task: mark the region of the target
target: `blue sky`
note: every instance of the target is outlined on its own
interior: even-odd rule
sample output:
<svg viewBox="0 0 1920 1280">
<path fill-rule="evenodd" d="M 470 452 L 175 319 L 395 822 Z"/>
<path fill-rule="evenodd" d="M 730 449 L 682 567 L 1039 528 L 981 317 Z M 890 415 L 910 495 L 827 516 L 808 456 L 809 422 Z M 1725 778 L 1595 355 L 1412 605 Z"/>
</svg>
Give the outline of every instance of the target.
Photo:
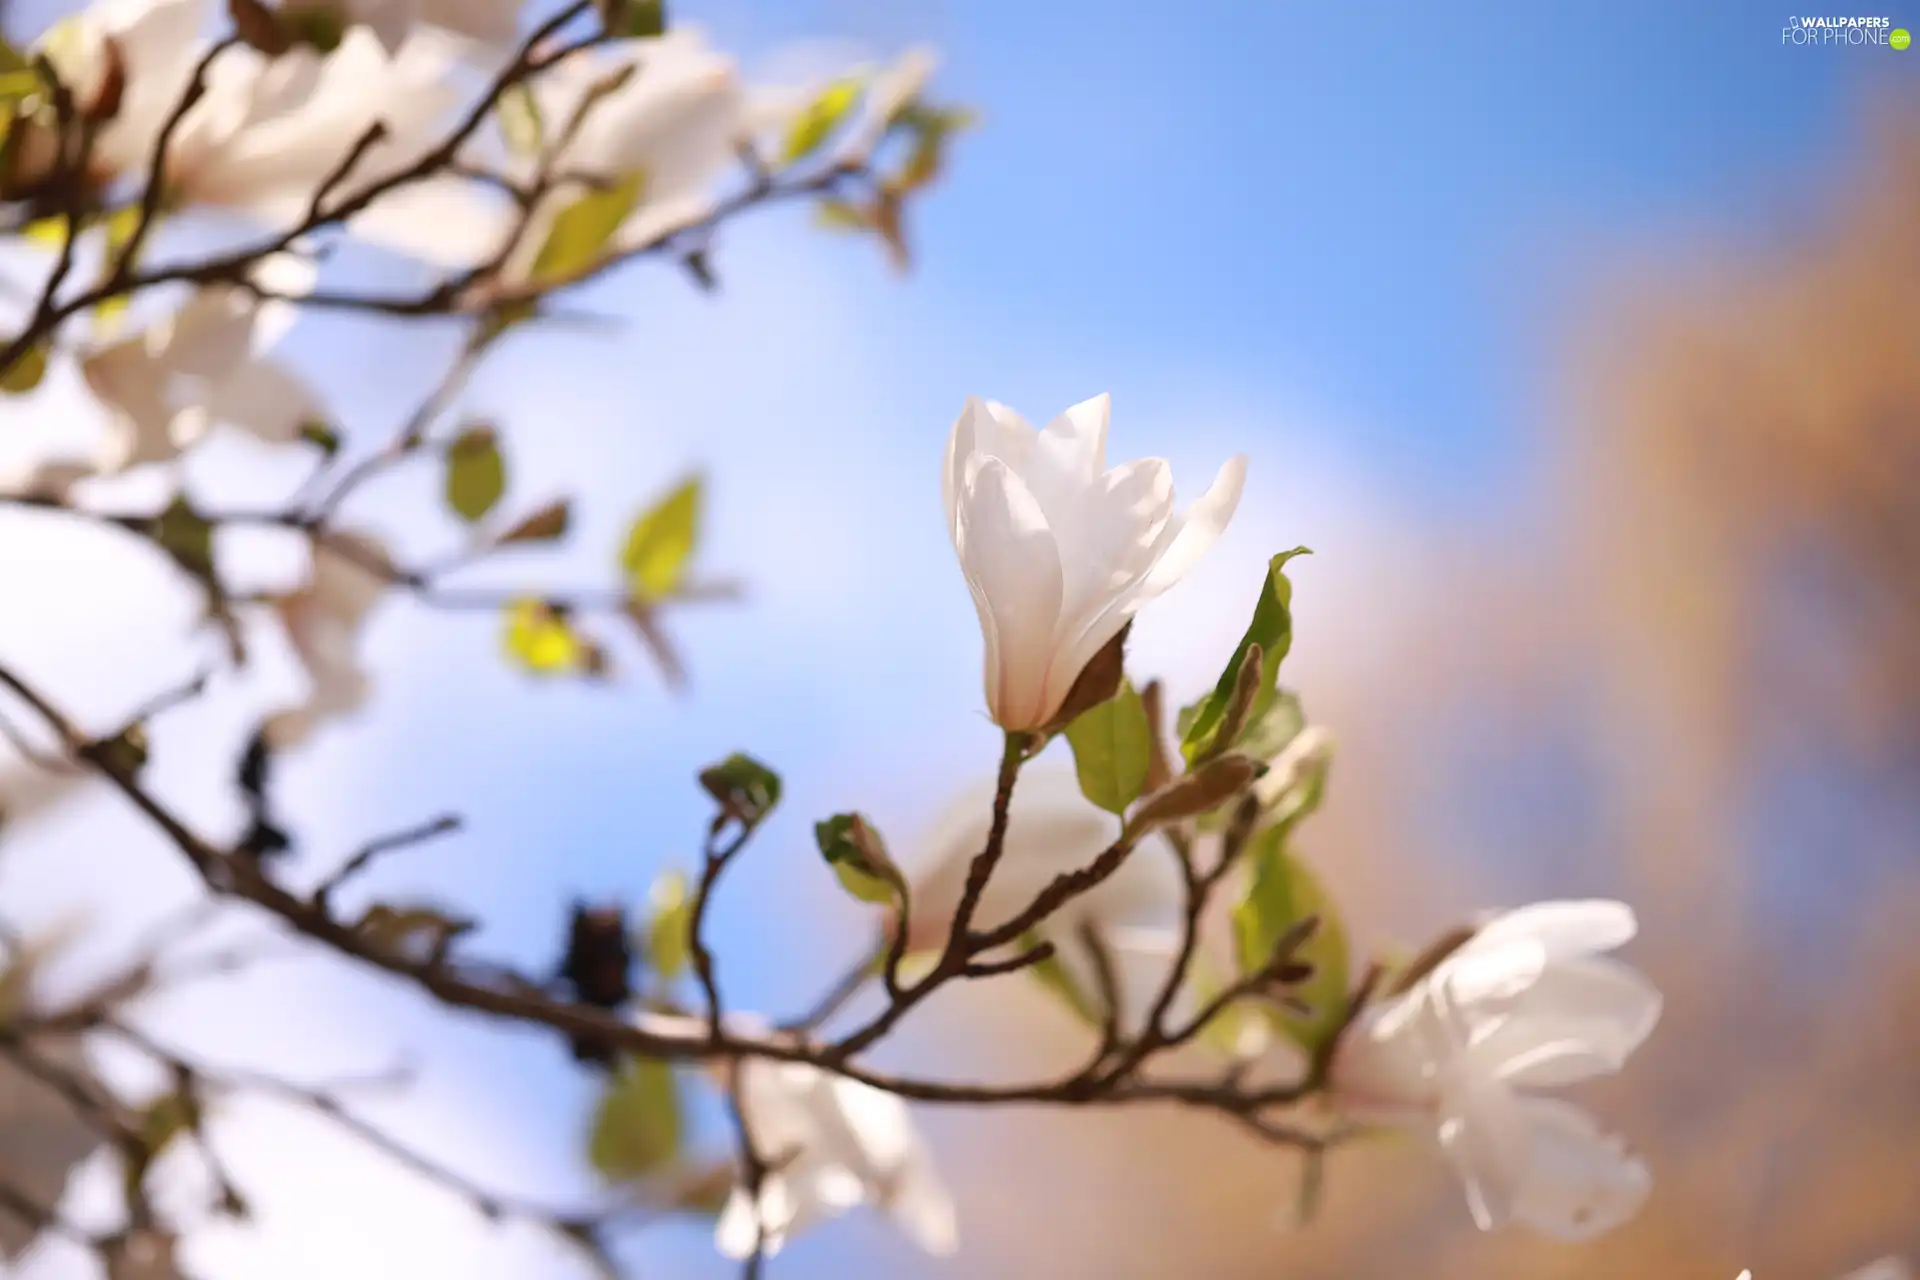
<svg viewBox="0 0 1920 1280">
<path fill-rule="evenodd" d="M 948 790 L 992 761 L 993 737 L 978 711 L 978 632 L 938 520 L 935 478 L 943 434 L 968 393 L 1006 400 L 1038 420 L 1101 389 L 1115 395 L 1114 455 L 1166 454 L 1188 499 L 1229 452 L 1249 452 L 1254 473 L 1237 527 L 1195 579 L 1144 624 L 1137 656 L 1191 689 L 1208 680 L 1243 621 L 1257 566 L 1268 552 L 1305 541 L 1320 554 L 1301 568 L 1301 661 L 1308 672 L 1362 660 L 1367 634 L 1393 624 L 1392 590 L 1437 522 L 1499 517 L 1532 471 L 1561 309 L 1635 240 L 1679 228 L 1763 229 L 1799 208 L 1805 175 L 1839 159 L 1851 113 L 1874 88 L 1911 92 L 1920 51 L 1781 48 L 1785 12 L 1757 4 L 1394 5 L 792 2 L 686 1 L 677 10 L 754 59 L 801 39 L 845 37 L 885 51 L 925 37 L 943 49 L 942 90 L 983 110 L 986 127 L 963 140 L 951 179 L 915 213 L 916 273 L 895 281 L 870 245 L 824 237 L 791 212 L 763 215 L 723 242 L 720 298 L 697 297 L 674 272 L 638 269 L 594 300 L 636 317 L 619 337 L 530 336 L 507 349 L 475 385 L 468 407 L 499 415 L 516 450 L 515 499 L 576 487 L 587 505 L 556 578 L 605 573 L 627 514 L 691 467 L 714 478 L 706 563 L 751 584 L 749 605 L 675 620 L 696 676 L 691 698 L 665 696 L 629 649 L 629 675 L 613 692 L 529 687 L 499 668 L 489 620 L 446 620 L 396 606 L 369 637 L 386 696 L 381 710 L 326 738 L 287 780 L 287 803 L 335 848 L 450 806 L 467 810 L 474 832 L 368 878 L 369 893 L 437 886 L 480 911 L 490 949 L 530 962 L 547 954 L 574 892 L 638 899 L 666 858 L 690 858 L 705 810 L 691 773 L 737 747 L 762 755 L 788 776 L 788 811 L 758 845 L 716 917 L 729 988 L 742 1003 L 787 1010 L 807 998 L 865 928 L 810 861 L 806 823 L 837 808 L 864 807 L 903 845 Z M 448 1116 L 480 1117 L 495 1173 L 516 1179 L 565 1178 L 584 1088 L 546 1045 L 459 1029 L 429 1043 L 455 1079 Z M 293 346 L 310 368 L 358 368 L 332 395 L 348 427 L 378 434 L 404 390 L 431 378 L 436 344 L 330 318 L 303 323 Z M 795 1280 L 846 1274 L 852 1257 L 878 1274 L 920 1274 L 886 1233 L 851 1224 L 802 1243 L 778 1273 Z M 728 1275 L 693 1234 L 645 1248 L 651 1274 Z M 341 1029 L 360 1007 L 408 1015 L 404 998 L 346 984 L 314 1016 Z M 72 848 L 130 828 L 123 816 L 72 822 L 48 839 Z M 431 489 L 427 477 L 390 486 L 366 508 L 376 524 Z M 534 1274 L 481 1254 L 475 1277 Z"/>
</svg>

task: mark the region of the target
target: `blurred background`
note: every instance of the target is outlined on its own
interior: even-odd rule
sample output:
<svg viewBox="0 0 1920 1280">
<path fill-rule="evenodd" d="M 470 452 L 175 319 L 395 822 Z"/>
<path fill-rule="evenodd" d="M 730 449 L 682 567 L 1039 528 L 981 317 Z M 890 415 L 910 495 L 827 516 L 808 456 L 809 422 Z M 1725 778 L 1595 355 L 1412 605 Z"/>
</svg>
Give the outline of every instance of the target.
<svg viewBox="0 0 1920 1280">
<path fill-rule="evenodd" d="M 1297 1162 L 1200 1115 L 924 1111 L 961 1209 L 963 1253 L 939 1264 L 860 1215 L 800 1239 L 774 1266 L 778 1277 L 1528 1277 L 1823 1280 L 1889 1252 L 1920 1256 L 1920 304 L 1920 50 L 1782 45 L 1787 15 L 1757 4 L 1342 5 L 684 0 L 674 11 L 773 76 L 931 41 L 945 57 L 940 87 L 984 114 L 910 230 L 919 261 L 902 281 L 869 243 L 829 237 L 789 210 L 734 226 L 716 258 L 722 292 L 700 297 L 675 271 L 642 267 L 582 300 L 634 318 L 617 333 L 534 332 L 502 349 L 466 400 L 504 425 L 520 500 L 571 490 L 586 504 L 567 550 L 519 575 L 578 580 L 607 571 L 632 507 L 696 468 L 710 476 L 704 566 L 749 583 L 747 603 L 673 619 L 694 683 L 676 698 L 634 652 L 614 690 L 529 685 L 499 663 L 494 623 L 385 605 L 367 639 L 381 698 L 286 767 L 281 802 L 303 836 L 294 875 L 314 879 L 366 837 L 456 807 L 471 829 L 369 875 L 364 894 L 435 891 L 482 918 L 481 948 L 530 966 L 552 962 L 574 896 L 638 903 L 660 868 L 691 864 L 706 811 L 693 771 L 738 748 L 783 771 L 788 799 L 719 902 L 716 939 L 731 1000 L 784 1015 L 800 1008 L 863 946 L 868 923 L 816 863 L 806 824 L 860 806 L 911 856 L 914 833 L 995 759 L 979 691 L 978 631 L 936 511 L 938 453 L 965 395 L 996 397 L 1039 419 L 1102 389 L 1114 393 L 1114 456 L 1167 455 L 1188 498 L 1229 452 L 1251 455 L 1247 497 L 1222 546 L 1137 629 L 1133 665 L 1184 701 L 1210 683 L 1242 627 L 1266 555 L 1297 543 L 1297 639 L 1286 678 L 1342 743 L 1328 806 L 1304 839 L 1365 941 L 1423 941 L 1483 905 L 1606 893 L 1634 903 L 1643 933 L 1627 955 L 1667 992 L 1665 1020 L 1626 1073 L 1582 1098 L 1647 1155 L 1657 1190 L 1638 1221 L 1586 1247 L 1475 1233 L 1450 1173 L 1420 1144 L 1380 1144 L 1335 1158 L 1320 1220 L 1292 1227 Z M 592 1083 L 545 1039 L 442 1016 L 404 992 L 322 961 L 297 961 L 160 1002 L 151 1025 L 218 1060 L 317 1076 L 415 1061 L 420 1085 L 367 1110 L 489 1184 L 556 1198 L 589 1185 L 578 1155 Z M 186 1256 L 209 1277 L 545 1277 L 577 1274 L 551 1246 L 394 1171 L 311 1118 L 260 1103 L 220 1118 L 259 1220 L 196 1235 Z M 0 511 L 0 655 L 101 723 L 193 669 L 192 602 L 163 569 L 86 530 Z M 62 973 L 77 983 L 190 885 L 133 813 L 84 791 L 14 822 L 0 847 L 0 905 L 14 924 L 83 916 L 93 926 Z M 1018 981 L 944 997 L 883 1048 L 883 1062 L 956 1073 L 1032 1073 L 1075 1047 L 1075 1028 Z M 317 315 L 291 341 L 350 431 L 377 438 L 439 373 L 451 335 Z M 294 687 L 268 673 L 165 722 L 155 741 L 155 783 L 213 831 L 239 821 L 226 764 L 256 713 Z M 363 520 L 409 546 L 447 545 L 426 475 L 371 492 Z M 639 1237 L 631 1255 L 644 1276 L 729 1276 L 697 1221 Z M 0 436 L 0 455 L 70 426 L 78 380 L 55 375 Z M 283 484 L 253 451 L 223 441 L 197 480 L 228 492 Z M 30 36 L 61 6 L 14 2 L 7 32 Z M 111 1168 L 89 1167 L 71 1190 L 77 1206 L 112 1189 Z M 389 282 L 411 268 L 366 254 L 340 270 Z M 47 791 L 7 757 L 14 811 Z M 51 1247 L 23 1275 L 80 1275 Z"/>
</svg>

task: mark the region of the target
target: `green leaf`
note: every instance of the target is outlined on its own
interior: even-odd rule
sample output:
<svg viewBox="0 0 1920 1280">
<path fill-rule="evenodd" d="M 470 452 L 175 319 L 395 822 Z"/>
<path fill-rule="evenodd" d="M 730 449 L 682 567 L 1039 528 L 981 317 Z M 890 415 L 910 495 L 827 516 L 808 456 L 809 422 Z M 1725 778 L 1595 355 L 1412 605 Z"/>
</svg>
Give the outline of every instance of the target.
<svg viewBox="0 0 1920 1280">
<path fill-rule="evenodd" d="M 762 821 L 780 801 L 782 786 L 779 776 L 755 759 L 742 753 L 736 753 L 702 770 L 698 776 L 699 784 L 721 807 L 724 815 L 750 826 Z"/>
<path fill-rule="evenodd" d="M 842 813 L 815 824 L 816 842 L 822 855 L 848 893 L 861 901 L 881 905 L 890 905 L 905 895 L 905 878 L 891 858 L 879 833 L 859 813 Z"/>
<path fill-rule="evenodd" d="M 1239 735 L 1234 748 L 1256 759 L 1271 760 L 1278 755 L 1306 728 L 1307 720 L 1298 695 L 1291 690 L 1276 688 L 1266 706 L 1251 718 Z"/>
<path fill-rule="evenodd" d="M 336 51 L 344 38 L 349 25 L 338 11 L 324 7 L 291 10 L 284 6 L 278 11 L 293 43 L 309 45 L 322 54 Z"/>
<path fill-rule="evenodd" d="M 177 497 L 151 524 L 150 533 L 155 542 L 187 573 L 198 579 L 211 580 L 214 569 L 212 541 L 214 527 L 181 496 Z"/>
<path fill-rule="evenodd" d="M 1057 952 L 1027 969 L 1039 984 L 1089 1026 L 1099 1027 L 1104 1024 L 1105 1016 L 1100 999 L 1083 986 L 1061 959 Z M 1029 933 L 1020 940 L 1019 946 L 1024 952 L 1040 945 L 1039 934 Z"/>
<path fill-rule="evenodd" d="M 314 446 L 326 457 L 330 458 L 339 452 L 342 442 L 336 431 L 325 422 L 314 420 L 302 424 L 299 433 L 300 439 Z"/>
<path fill-rule="evenodd" d="M 39 247 L 57 250 L 65 243 L 68 235 L 69 218 L 64 215 L 53 215 L 36 219 L 23 227 L 20 232 L 23 239 Z M 75 227 L 73 233 L 76 238 L 87 228 L 83 218 Z"/>
<path fill-rule="evenodd" d="M 0 73 L 14 73 L 30 69 L 31 61 L 28 56 L 0 35 Z"/>
<path fill-rule="evenodd" d="M 1199 1033 L 1199 1040 L 1223 1058 L 1239 1060 L 1248 1056 L 1245 1034 L 1249 1029 L 1259 1029 L 1262 1016 L 1250 1000 L 1241 1000 L 1228 1005 L 1208 1020 Z M 1204 952 L 1196 952 L 1189 966 L 1189 981 L 1196 1005 L 1205 1005 L 1218 996 L 1228 985 Z"/>
<path fill-rule="evenodd" d="M 653 602 L 671 594 L 681 586 L 698 537 L 703 494 L 703 481 L 697 476 L 687 479 L 634 521 L 629 531 L 620 561 L 632 595 L 643 602 Z"/>
<path fill-rule="evenodd" d="M 616 11 L 617 25 L 616 34 L 629 38 L 655 38 L 665 33 L 667 22 L 664 0 L 611 0 Z M 615 24 L 610 22 L 609 27 L 613 28 Z"/>
<path fill-rule="evenodd" d="M 508 605 L 504 638 L 505 653 L 517 664 L 532 674 L 544 676 L 571 673 L 586 665 L 587 644 L 572 626 L 567 615 L 544 601 L 534 598 L 523 598 Z"/>
<path fill-rule="evenodd" d="M 134 779 L 144 767 L 149 757 L 149 740 L 144 724 L 137 721 L 127 726 L 114 736 L 94 744 L 90 752 L 105 771 L 117 778 Z"/>
<path fill-rule="evenodd" d="M 8 394 L 19 395 L 29 393 L 38 387 L 43 380 L 48 368 L 48 353 L 45 344 L 36 344 L 25 351 L 0 376 L 0 389 Z"/>
<path fill-rule="evenodd" d="M 396 906 L 383 903 L 376 903 L 368 907 L 354 926 L 354 931 L 364 943 L 373 948 L 416 963 L 432 963 L 442 957 L 454 941 L 476 928 L 473 921 L 452 916 L 436 907 L 423 905 Z"/>
<path fill-rule="evenodd" d="M 584 272 L 600 259 L 608 242 L 641 202 L 646 183 L 644 175 L 636 172 L 615 180 L 602 189 L 587 191 L 555 216 L 545 241 L 535 259 L 530 275 L 530 284 L 547 284 L 568 281 Z"/>
<path fill-rule="evenodd" d="M 124 1168 L 124 1189 L 129 1205 L 140 1200 L 147 1173 L 179 1134 L 198 1128 L 199 1120 L 197 1100 L 184 1091 L 174 1091 L 154 1099 L 138 1113 L 138 1148 L 126 1153 Z"/>
<path fill-rule="evenodd" d="M 650 892 L 651 917 L 648 928 L 647 948 L 653 970 L 663 979 L 671 981 L 685 969 L 691 954 L 691 900 L 689 883 L 685 874 L 677 869 L 662 873 L 654 882 Z"/>
<path fill-rule="evenodd" d="M 816 226 L 828 230 L 846 232 L 858 232 L 872 229 L 873 223 L 871 217 L 858 206 L 843 199 L 827 196 L 816 203 L 813 218 Z"/>
<path fill-rule="evenodd" d="M 844 77 L 828 84 L 795 118 L 789 128 L 780 153 L 784 164 L 793 164 L 818 150 L 845 120 L 859 99 L 865 82 L 863 77 Z"/>
<path fill-rule="evenodd" d="M 469 524 L 478 522 L 488 514 L 503 496 L 506 488 L 506 467 L 494 429 L 477 425 L 464 429 L 447 447 L 443 493 L 448 507 Z"/>
<path fill-rule="evenodd" d="M 495 108 L 502 134 L 510 152 L 518 157 L 529 158 L 539 155 L 544 144 L 544 121 L 530 87 L 523 82 L 512 85 L 499 95 Z"/>
<path fill-rule="evenodd" d="M 1064 730 L 1072 749 L 1079 783 L 1083 795 L 1096 806 L 1120 816 L 1141 793 L 1151 762 L 1151 731 L 1142 699 L 1130 682 L 1123 681 L 1115 696 L 1078 716 Z"/>
<path fill-rule="evenodd" d="M 1306 1015 L 1272 1005 L 1271 1016 L 1280 1029 L 1311 1053 L 1318 1051 L 1343 1020 L 1349 989 L 1350 947 L 1336 906 L 1314 873 L 1288 849 L 1286 826 L 1275 826 L 1255 836 L 1247 852 L 1254 874 L 1246 896 L 1233 910 L 1237 959 L 1243 973 L 1265 966 L 1283 934 L 1310 915 L 1320 921 L 1313 935 L 1294 953 L 1295 959 L 1314 966 L 1311 977 L 1288 991 L 1310 1007 Z"/>
<path fill-rule="evenodd" d="M 1263 653 L 1261 682 L 1248 721 L 1259 720 L 1273 700 L 1279 669 L 1290 648 L 1292 636 L 1291 599 L 1292 587 L 1284 569 L 1289 560 L 1310 551 L 1302 546 L 1272 557 L 1249 627 L 1231 657 L 1213 692 L 1193 707 L 1182 711 L 1177 722 L 1183 739 L 1182 750 L 1189 763 L 1212 744 L 1210 740 L 1232 700 L 1236 677 L 1249 644 L 1259 643 Z M 1220 750 L 1234 745 L 1222 742 Z"/>
<path fill-rule="evenodd" d="M 670 1065 L 654 1059 L 626 1059 L 608 1083 L 595 1110 L 588 1145 L 589 1162 L 606 1181 L 617 1184 L 638 1180 L 665 1167 L 679 1154 L 683 1125 L 678 1085 Z"/>
</svg>

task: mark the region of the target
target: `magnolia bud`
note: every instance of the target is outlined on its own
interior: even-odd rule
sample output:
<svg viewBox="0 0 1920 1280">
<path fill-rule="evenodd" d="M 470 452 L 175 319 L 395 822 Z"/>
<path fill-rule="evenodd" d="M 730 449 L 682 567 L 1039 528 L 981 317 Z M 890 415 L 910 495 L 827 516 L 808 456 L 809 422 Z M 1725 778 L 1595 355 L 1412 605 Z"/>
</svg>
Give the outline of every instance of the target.
<svg viewBox="0 0 1920 1280">
<path fill-rule="evenodd" d="M 1211 811 L 1241 792 L 1266 773 L 1266 766 L 1243 755 L 1229 754 L 1211 760 L 1141 803 L 1127 823 L 1125 839 L 1136 840 L 1154 828 Z"/>
</svg>

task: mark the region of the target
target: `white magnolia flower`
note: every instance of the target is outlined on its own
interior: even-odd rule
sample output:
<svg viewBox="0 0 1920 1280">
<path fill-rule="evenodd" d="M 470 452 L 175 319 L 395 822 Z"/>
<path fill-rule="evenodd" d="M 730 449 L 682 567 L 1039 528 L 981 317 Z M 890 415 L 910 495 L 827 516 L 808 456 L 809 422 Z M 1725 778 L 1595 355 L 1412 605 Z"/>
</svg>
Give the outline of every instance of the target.
<svg viewBox="0 0 1920 1280">
<path fill-rule="evenodd" d="M 1484 1231 L 1515 1221 L 1558 1239 L 1581 1240 L 1602 1234 L 1635 1215 L 1650 1191 L 1650 1172 L 1577 1106 L 1527 1093 L 1615 1072 L 1653 1029 L 1661 1008 L 1660 994 L 1638 971 L 1604 956 L 1631 939 L 1637 928 L 1631 908 L 1610 900 L 1538 903 L 1497 917 L 1404 993 L 1369 1008 L 1341 1040 L 1332 1066 L 1329 1095 L 1338 1108 L 1356 1117 L 1430 1128 L 1465 1182 L 1471 1213 Z"/>
<path fill-rule="evenodd" d="M 243 45 L 224 50 L 207 69 L 204 96 L 183 115 L 170 141 L 166 170 L 169 204 L 228 208 L 276 226 L 290 226 L 303 217 L 315 193 L 377 121 L 387 130 L 383 140 L 367 148 L 334 197 L 340 199 L 409 164 L 436 140 L 433 133 L 458 103 L 456 45 L 416 36 L 390 56 L 370 29 L 352 27 L 330 54 L 301 45 L 275 58 Z M 212 10 L 206 0 L 105 0 L 55 28 L 41 44 L 84 102 L 106 73 L 110 40 L 126 74 L 122 108 L 97 136 L 91 159 L 97 181 L 143 173 L 209 42 L 201 33 Z"/>
<path fill-rule="evenodd" d="M 264 356 L 292 324 L 296 313 L 290 300 L 309 292 L 317 275 L 311 263 L 295 254 L 278 254 L 261 261 L 250 274 L 257 285 L 273 296 L 264 300 L 246 287 L 217 286 L 202 290 L 170 316 L 141 332 L 92 350 L 79 361 L 84 380 L 110 415 L 109 432 L 95 460 L 95 470 L 110 474 L 141 463 L 167 461 L 197 441 L 212 423 L 228 423 L 274 444 L 296 439 L 303 425 L 323 416 L 317 397 L 300 377 Z"/>
<path fill-rule="evenodd" d="M 1144 604 L 1173 586 L 1220 536 L 1238 505 L 1246 463 L 1240 455 L 1223 464 L 1210 489 L 1182 516 L 1175 513 L 1170 466 L 1157 457 L 1107 469 L 1105 452 L 1110 410 L 1109 397 L 1102 395 L 1071 407 L 1039 432 L 1007 406 L 970 398 L 951 431 L 942 484 L 949 531 L 977 609 L 985 641 L 985 686 L 992 719 L 1007 730 L 1034 730 L 1049 723 L 1089 660 L 1119 632 Z"/>
<path fill-rule="evenodd" d="M 865 1204 L 881 1209 L 923 1250 L 941 1256 L 952 1254 L 958 1242 L 954 1206 L 903 1100 L 875 1088 L 804 1063 L 749 1060 L 740 1070 L 741 1108 L 757 1149 L 772 1167 L 755 1195 L 737 1185 L 723 1209 L 716 1228 L 716 1244 L 723 1253 L 737 1259 L 751 1256 L 758 1241 L 768 1256 L 778 1252 L 788 1237 L 818 1222 Z"/>
<path fill-rule="evenodd" d="M 281 750 L 302 744 L 320 723 L 356 712 L 370 693 L 370 679 L 358 661 L 358 636 L 367 618 L 393 584 L 397 574 L 385 546 L 367 535 L 335 532 L 314 545 L 311 577 L 306 587 L 277 601 L 277 609 L 290 641 L 307 672 L 311 686 L 307 701 L 270 719 L 265 729 L 270 745 Z"/>
<path fill-rule="evenodd" d="M 469 41 L 481 49 L 499 50 L 511 45 L 518 34 L 519 16 L 524 0 L 285 0 L 281 7 L 286 13 L 317 12 L 332 14 L 344 23 L 365 25 L 389 52 L 397 51 L 420 26 L 432 27 Z"/>
<path fill-rule="evenodd" d="M 713 210 L 713 184 L 735 161 L 745 126 L 745 95 L 735 62 L 709 46 L 698 30 L 690 27 L 570 56 L 532 81 L 532 95 L 547 147 L 558 147 L 550 172 L 562 176 L 536 206 L 503 265 L 500 278 L 511 283 L 527 280 L 557 216 L 587 194 L 630 179 L 638 179 L 638 201 L 610 239 L 609 252 L 638 247 L 699 221 Z M 354 222 L 358 235 L 448 266 L 469 266 L 493 260 L 515 235 L 520 213 L 500 202 L 485 202 L 469 182 L 447 177 L 407 187 Z M 499 168 L 515 181 L 531 182 L 541 165 L 539 156 L 512 153 Z"/>
<path fill-rule="evenodd" d="M 897 1096 L 808 1064 L 751 1058 L 740 1065 L 738 1107 L 756 1151 L 769 1167 L 756 1195 L 737 1184 L 723 1208 L 716 1227 L 716 1244 L 723 1253 L 740 1260 L 752 1255 L 757 1244 L 767 1257 L 778 1252 L 789 1237 L 819 1222 L 865 1204 L 883 1210 L 918 1246 L 935 1255 L 951 1255 L 958 1242 L 954 1206 L 905 1103 Z M 688 1016 L 641 1011 L 633 1015 L 635 1025 L 661 1036 L 697 1038 L 705 1035 L 705 1024 Z M 732 1015 L 726 1022 L 735 1035 L 762 1037 L 769 1033 L 765 1024 L 750 1015 Z M 716 1082 L 728 1088 L 733 1072 L 715 1063 L 707 1068 Z"/>
<path fill-rule="evenodd" d="M 1023 772 L 1014 789 L 1002 857 L 975 913 L 975 928 L 991 929 L 1020 914 L 1056 876 L 1090 865 L 1120 833 L 1118 821 L 1083 798 L 1072 770 L 1039 765 Z M 909 871 L 911 882 L 908 952 L 936 951 L 945 945 L 971 862 L 986 846 L 995 784 L 990 780 L 959 798 L 933 827 L 924 843 L 925 862 Z M 1069 903 L 1040 927 L 1040 934 L 1057 942 L 1063 962 L 1075 967 L 1081 963 L 1081 948 L 1071 940 L 1081 926 L 1111 927 L 1159 920 L 1178 907 L 1181 891 L 1177 867 L 1163 849 L 1136 849 L 1103 884 Z"/>
</svg>

